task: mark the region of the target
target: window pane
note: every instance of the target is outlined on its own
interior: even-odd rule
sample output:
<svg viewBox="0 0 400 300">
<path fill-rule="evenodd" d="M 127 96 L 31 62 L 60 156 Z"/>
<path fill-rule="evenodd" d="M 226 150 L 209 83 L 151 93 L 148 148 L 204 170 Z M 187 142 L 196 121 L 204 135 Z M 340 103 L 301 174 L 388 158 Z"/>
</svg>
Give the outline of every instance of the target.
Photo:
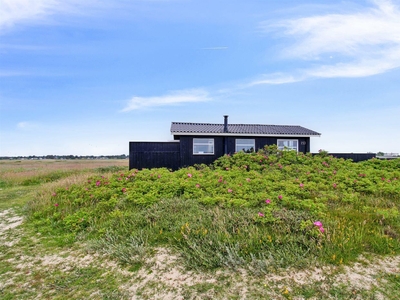
<svg viewBox="0 0 400 300">
<path fill-rule="evenodd" d="M 277 140 L 277 145 L 279 150 L 284 150 L 286 147 L 286 149 L 298 151 L 298 140 L 293 140 L 279 139 L 281 140 Z"/>
<path fill-rule="evenodd" d="M 214 139 L 208 139 L 194 138 L 193 141 L 193 153 L 196 154 L 214 154 Z"/>
<path fill-rule="evenodd" d="M 236 139 L 236 152 L 243 151 L 254 151 L 255 149 L 255 140 L 253 139 Z"/>
</svg>

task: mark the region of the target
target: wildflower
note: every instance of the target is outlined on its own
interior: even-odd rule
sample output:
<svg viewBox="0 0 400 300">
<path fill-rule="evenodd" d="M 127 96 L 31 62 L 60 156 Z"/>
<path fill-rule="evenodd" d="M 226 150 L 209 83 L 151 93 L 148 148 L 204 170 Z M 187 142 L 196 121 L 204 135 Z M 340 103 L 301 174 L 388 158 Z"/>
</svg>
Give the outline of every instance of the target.
<svg viewBox="0 0 400 300">
<path fill-rule="evenodd" d="M 55 203 L 54 206 L 57 207 L 60 205 L 57 203 Z"/>
<path fill-rule="evenodd" d="M 246 178 L 246 181 L 249 182 L 251 181 L 250 178 Z"/>
<path fill-rule="evenodd" d="M 96 183 L 96 186 L 100 186 L 101 184 L 100 180 L 99 182 L 98 180 Z"/>
<path fill-rule="evenodd" d="M 126 188 L 122 188 L 122 192 L 125 193 L 126 192 Z"/>
<path fill-rule="evenodd" d="M 264 217 L 266 215 L 262 214 L 264 213 L 258 212 L 258 214 L 260 217 Z"/>
<path fill-rule="evenodd" d="M 303 182 L 302 184 L 301 182 L 299 185 L 300 188 L 303 188 L 304 186 Z"/>
<path fill-rule="evenodd" d="M 325 229 L 323 227 L 322 222 L 318 221 L 314 222 L 314 225 L 318 227 L 319 227 L 319 231 L 322 233 L 324 233 Z"/>
<path fill-rule="evenodd" d="M 218 182 L 221 183 L 223 181 L 222 178 L 219 178 Z"/>
<path fill-rule="evenodd" d="M 279 195 L 278 198 L 280 200 L 282 200 L 283 196 L 281 195 Z"/>
<path fill-rule="evenodd" d="M 315 226 L 322 227 L 323 226 L 322 223 L 323 222 L 317 221 L 313 223 Z"/>
<path fill-rule="evenodd" d="M 54 191 L 52 194 L 53 197 L 57 195 Z"/>
<path fill-rule="evenodd" d="M 267 199 L 265 200 L 266 204 L 270 204 L 271 202 L 271 200 L 269 199 Z"/>
<path fill-rule="evenodd" d="M 234 191 L 232 189 L 228 189 L 228 192 L 231 193 Z"/>
<path fill-rule="evenodd" d="M 336 188 L 337 186 L 337 184 L 335 182 L 333 185 L 333 188 Z"/>
<path fill-rule="evenodd" d="M 200 188 L 200 184 L 196 184 L 196 186 L 195 184 L 196 188 Z"/>
<path fill-rule="evenodd" d="M 193 176 L 191 175 L 193 174 L 189 173 L 186 175 L 190 178 Z"/>
</svg>

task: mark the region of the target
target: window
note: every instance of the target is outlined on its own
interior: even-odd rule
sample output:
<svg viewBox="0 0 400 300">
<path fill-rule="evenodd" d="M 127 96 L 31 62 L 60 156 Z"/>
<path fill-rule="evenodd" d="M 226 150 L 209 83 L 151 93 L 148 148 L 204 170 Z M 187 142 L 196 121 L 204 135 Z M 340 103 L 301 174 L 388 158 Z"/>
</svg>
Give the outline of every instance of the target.
<svg viewBox="0 0 400 300">
<path fill-rule="evenodd" d="M 277 140 L 277 145 L 279 150 L 285 150 L 285 148 L 288 150 L 293 150 L 298 151 L 298 140 L 280 139 Z"/>
<path fill-rule="evenodd" d="M 250 152 L 255 151 L 255 139 L 236 139 L 236 145 L 235 152 L 241 152 L 239 151 Z"/>
<path fill-rule="evenodd" d="M 193 141 L 193 154 L 202 154 L 213 155 L 214 153 L 214 139 L 204 138 L 194 138 Z"/>
</svg>

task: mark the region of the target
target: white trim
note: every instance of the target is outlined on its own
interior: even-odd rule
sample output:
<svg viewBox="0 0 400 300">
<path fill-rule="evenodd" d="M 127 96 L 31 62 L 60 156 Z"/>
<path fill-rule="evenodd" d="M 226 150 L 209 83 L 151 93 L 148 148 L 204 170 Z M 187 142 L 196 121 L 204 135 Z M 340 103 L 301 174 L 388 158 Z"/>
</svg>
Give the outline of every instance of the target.
<svg viewBox="0 0 400 300">
<path fill-rule="evenodd" d="M 322 134 L 316 135 L 306 135 L 286 134 L 253 134 L 233 133 L 206 133 L 208 132 L 202 133 L 198 133 L 178 132 L 171 132 L 172 135 L 183 136 L 211 136 L 209 137 L 216 136 L 233 136 L 238 137 L 242 136 L 247 137 L 286 137 L 290 138 L 305 137 L 320 137 L 321 135 Z"/>
</svg>

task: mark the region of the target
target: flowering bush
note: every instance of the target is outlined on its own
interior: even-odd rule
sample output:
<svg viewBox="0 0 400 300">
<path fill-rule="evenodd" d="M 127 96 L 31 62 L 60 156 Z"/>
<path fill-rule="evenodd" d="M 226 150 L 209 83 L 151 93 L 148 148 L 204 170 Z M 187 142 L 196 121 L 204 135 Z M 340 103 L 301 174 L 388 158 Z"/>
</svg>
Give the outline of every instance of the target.
<svg viewBox="0 0 400 300">
<path fill-rule="evenodd" d="M 400 179 L 400 160 L 382 161 L 375 159 L 358 163 L 334 158 L 323 151 L 316 155 L 277 150 L 276 146 L 271 146 L 257 152 L 225 155 L 209 166 L 203 165 L 181 169 L 174 172 L 164 168 L 156 169 L 132 170 L 107 176 L 95 176 L 80 184 L 56 189 L 48 195 L 48 200 L 31 206 L 31 219 L 51 222 L 53 228 L 75 233 L 90 229 L 100 235 L 110 228 L 119 228 L 125 234 L 143 228 L 157 233 L 154 243 L 167 242 L 174 243 L 185 252 L 189 260 L 202 264 L 194 254 L 200 251 L 209 252 L 212 244 L 214 251 L 220 251 L 221 259 L 226 255 L 227 244 L 234 248 L 239 256 L 251 260 L 267 252 L 273 257 L 272 249 L 285 255 L 292 253 L 330 258 L 334 255 L 342 258 L 342 262 L 365 250 L 385 254 L 400 251 Z M 183 222 L 198 222 L 191 227 L 182 231 Z M 293 263 L 298 262 L 299 258 L 293 258 Z M 232 221 L 226 214 L 232 214 Z M 215 255 L 210 261 L 217 260 Z"/>
</svg>

